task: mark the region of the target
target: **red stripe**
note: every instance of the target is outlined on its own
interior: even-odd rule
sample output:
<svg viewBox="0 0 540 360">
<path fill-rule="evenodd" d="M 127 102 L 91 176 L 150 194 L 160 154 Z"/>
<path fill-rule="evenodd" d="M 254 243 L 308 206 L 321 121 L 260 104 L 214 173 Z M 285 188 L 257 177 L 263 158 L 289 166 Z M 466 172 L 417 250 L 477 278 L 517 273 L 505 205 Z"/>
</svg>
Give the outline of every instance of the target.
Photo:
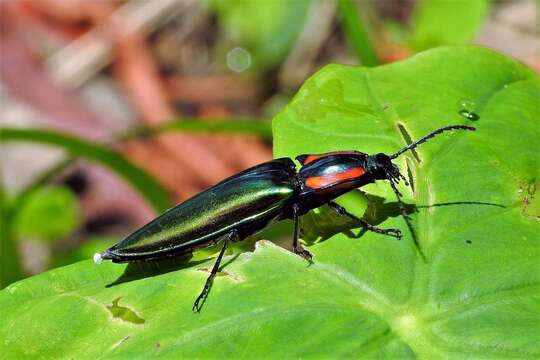
<svg viewBox="0 0 540 360">
<path fill-rule="evenodd" d="M 307 178 L 305 182 L 306 186 L 307 186 L 313 189 L 318 189 L 323 188 L 330 185 L 361 177 L 365 173 L 365 169 L 361 167 L 356 167 L 345 171 L 322 176 L 318 176 Z"/>
</svg>

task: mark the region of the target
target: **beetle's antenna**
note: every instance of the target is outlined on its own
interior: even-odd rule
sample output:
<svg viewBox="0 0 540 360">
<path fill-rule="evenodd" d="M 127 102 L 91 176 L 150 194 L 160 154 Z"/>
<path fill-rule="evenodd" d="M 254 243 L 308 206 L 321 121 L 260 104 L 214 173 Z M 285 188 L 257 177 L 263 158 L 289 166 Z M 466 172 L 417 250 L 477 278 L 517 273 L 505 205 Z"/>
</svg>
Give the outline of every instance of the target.
<svg viewBox="0 0 540 360">
<path fill-rule="evenodd" d="M 442 127 L 434 131 L 413 143 L 405 147 L 394 154 L 390 156 L 390 159 L 395 159 L 403 153 L 407 151 L 415 148 L 419 145 L 425 142 L 429 139 L 445 131 L 450 130 L 458 130 L 456 129 L 474 131 L 477 129 L 469 126 L 461 125 L 450 125 L 448 126 Z"/>
</svg>

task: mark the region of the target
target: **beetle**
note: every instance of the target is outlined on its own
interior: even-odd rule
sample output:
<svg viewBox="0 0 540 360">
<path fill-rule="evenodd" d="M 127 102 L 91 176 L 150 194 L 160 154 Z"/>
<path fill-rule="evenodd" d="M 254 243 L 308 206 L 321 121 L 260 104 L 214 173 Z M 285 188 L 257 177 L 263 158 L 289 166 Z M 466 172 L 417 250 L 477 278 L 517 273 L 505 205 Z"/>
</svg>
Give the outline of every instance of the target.
<svg viewBox="0 0 540 360">
<path fill-rule="evenodd" d="M 245 239 L 277 221 L 292 218 L 294 225 L 292 244 L 293 252 L 311 262 L 312 255 L 299 244 L 299 218 L 311 210 L 327 204 L 340 215 L 348 217 L 367 230 L 401 239 L 401 231 L 395 228 L 383 229 L 370 224 L 352 214 L 332 200 L 343 194 L 378 180 L 387 180 L 396 194 L 403 216 L 408 220 L 404 205 L 396 185 L 402 180 L 408 185 L 405 178 L 392 161 L 405 152 L 415 148 L 429 139 L 447 130 L 464 130 L 475 131 L 473 127 L 462 125 L 449 125 L 436 130 L 391 155 L 380 153 L 370 155 L 357 151 L 338 151 L 319 154 L 305 154 L 295 157 L 300 165 L 299 171 L 291 158 L 279 158 L 255 166 L 230 177 L 172 208 L 103 252 L 94 254 L 94 261 L 99 264 L 105 259 L 116 263 L 153 260 L 171 256 L 189 254 L 197 249 L 208 247 L 222 242 L 222 247 L 202 290 L 193 304 L 193 312 L 199 312 L 207 296 L 228 244 Z"/>
</svg>

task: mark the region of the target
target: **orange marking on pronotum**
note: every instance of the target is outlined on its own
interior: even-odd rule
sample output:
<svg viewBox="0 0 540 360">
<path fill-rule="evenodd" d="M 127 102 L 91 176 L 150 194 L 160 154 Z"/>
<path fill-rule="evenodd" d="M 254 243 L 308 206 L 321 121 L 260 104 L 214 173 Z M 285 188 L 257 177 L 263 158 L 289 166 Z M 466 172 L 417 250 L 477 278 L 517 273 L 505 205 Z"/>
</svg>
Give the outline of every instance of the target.
<svg viewBox="0 0 540 360">
<path fill-rule="evenodd" d="M 326 175 L 307 178 L 305 182 L 306 186 L 307 186 L 313 189 L 319 189 L 327 186 L 332 184 L 354 179 L 360 177 L 365 173 L 365 169 L 361 167 L 356 167 L 345 171 Z"/>
</svg>

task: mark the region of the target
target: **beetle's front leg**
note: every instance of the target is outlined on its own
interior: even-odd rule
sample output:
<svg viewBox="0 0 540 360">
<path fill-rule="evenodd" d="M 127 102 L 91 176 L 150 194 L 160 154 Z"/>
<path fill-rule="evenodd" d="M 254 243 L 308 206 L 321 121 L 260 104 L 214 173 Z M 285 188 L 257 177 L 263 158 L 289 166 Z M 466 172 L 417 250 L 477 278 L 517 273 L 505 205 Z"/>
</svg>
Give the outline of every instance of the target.
<svg viewBox="0 0 540 360">
<path fill-rule="evenodd" d="M 233 242 L 238 240 L 238 234 L 237 230 L 233 229 L 227 236 L 224 240 L 223 246 L 215 262 L 210 274 L 207 279 L 203 288 L 203 289 L 195 301 L 192 308 L 193 312 L 200 312 L 201 309 L 207 297 L 213 282 L 213 280 L 219 270 L 219 266 L 223 257 L 225 251 L 229 241 Z"/>
<path fill-rule="evenodd" d="M 328 205 L 336 211 L 339 215 L 346 216 L 355 221 L 360 223 L 364 228 L 370 231 L 377 233 L 394 237 L 400 240 L 402 236 L 401 231 L 395 228 L 383 229 L 370 224 L 363 220 L 348 212 L 345 208 L 334 202 L 329 202 Z"/>
<path fill-rule="evenodd" d="M 299 234 L 300 230 L 299 221 L 299 207 L 296 203 L 292 206 L 293 214 L 294 229 L 293 236 L 293 242 L 292 247 L 295 254 L 299 255 L 311 263 L 312 261 L 312 257 L 311 253 L 303 248 L 299 243 Z"/>
</svg>

